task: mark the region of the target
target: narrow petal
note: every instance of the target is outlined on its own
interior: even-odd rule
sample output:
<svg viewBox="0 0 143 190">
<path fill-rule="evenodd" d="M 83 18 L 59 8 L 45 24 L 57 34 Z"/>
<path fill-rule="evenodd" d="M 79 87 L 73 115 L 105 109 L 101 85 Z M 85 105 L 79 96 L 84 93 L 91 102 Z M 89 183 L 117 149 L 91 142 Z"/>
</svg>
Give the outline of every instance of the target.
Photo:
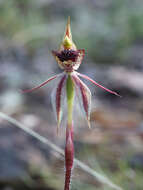
<svg viewBox="0 0 143 190">
<path fill-rule="evenodd" d="M 21 91 L 24 93 L 28 93 L 36 90 L 40 88 L 45 85 L 52 80 L 60 76 L 61 74 L 57 75 L 56 75 L 50 78 L 38 86 L 35 87 L 31 89 L 23 90 Z"/>
<path fill-rule="evenodd" d="M 59 127 L 61 120 L 61 102 L 62 90 L 66 77 L 66 75 L 64 75 L 60 81 L 57 88 L 56 95 L 56 107 L 57 117 L 58 127 Z"/>
<path fill-rule="evenodd" d="M 68 39 L 69 37 L 72 41 L 72 37 L 70 23 L 70 17 L 68 17 L 68 19 L 65 31 L 65 36 L 63 37 L 68 36 Z"/>
<path fill-rule="evenodd" d="M 52 93 L 52 103 L 54 111 L 56 116 L 57 122 L 57 131 L 58 133 L 58 129 L 60 125 L 62 117 L 62 109 L 64 105 L 65 97 L 66 97 L 65 94 L 65 87 L 64 89 L 66 79 L 66 75 L 64 74 L 61 78 L 56 87 Z"/>
<path fill-rule="evenodd" d="M 76 50 L 76 47 L 72 39 L 72 36 L 70 24 L 70 17 L 68 17 L 67 26 L 66 24 L 65 32 L 61 46 L 60 45 L 60 50 L 65 49 L 72 49 Z"/>
<path fill-rule="evenodd" d="M 88 123 L 89 129 L 90 127 L 90 117 L 91 101 L 91 93 L 89 89 L 79 78 L 76 74 L 73 74 L 72 76 L 73 82 L 74 80 L 76 90 L 76 94 L 78 98 L 80 105 L 84 113 L 84 114 L 86 117 Z"/>
<path fill-rule="evenodd" d="M 94 81 L 94 80 L 87 76 L 76 72 L 77 74 L 78 75 L 83 78 L 88 80 L 97 86 L 109 92 L 110 93 L 111 93 L 120 97 L 121 97 L 119 94 L 109 89 L 108 89 Z"/>
</svg>

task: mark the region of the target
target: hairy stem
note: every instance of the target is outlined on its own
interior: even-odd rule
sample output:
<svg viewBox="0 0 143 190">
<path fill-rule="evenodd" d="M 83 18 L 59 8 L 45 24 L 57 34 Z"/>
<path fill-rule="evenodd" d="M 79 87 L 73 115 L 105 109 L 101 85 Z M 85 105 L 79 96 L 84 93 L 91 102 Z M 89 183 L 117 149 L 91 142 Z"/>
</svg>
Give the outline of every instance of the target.
<svg viewBox="0 0 143 190">
<path fill-rule="evenodd" d="M 68 127 L 70 127 L 72 123 L 72 116 L 73 108 L 74 94 L 74 84 L 71 78 L 70 74 L 69 73 L 66 85 L 67 100 L 68 113 L 67 117 Z"/>
<path fill-rule="evenodd" d="M 73 134 L 73 126 L 72 115 L 73 109 L 74 93 L 74 85 L 70 75 L 68 75 L 67 83 L 66 84 L 67 100 L 68 113 L 67 120 L 66 137 L 65 154 L 65 170 L 66 168 L 65 177 L 65 185 L 64 190 L 70 190 L 71 176 L 73 166 L 74 158 L 74 151 Z"/>
<path fill-rule="evenodd" d="M 73 135 L 73 127 L 72 125 L 70 126 L 71 127 L 67 126 L 66 131 L 66 139 L 65 154 L 65 166 L 66 170 L 65 177 L 65 188 L 63 189 L 68 190 L 70 189 L 71 177 L 72 170 L 73 166 L 74 156 L 74 150 Z"/>
</svg>

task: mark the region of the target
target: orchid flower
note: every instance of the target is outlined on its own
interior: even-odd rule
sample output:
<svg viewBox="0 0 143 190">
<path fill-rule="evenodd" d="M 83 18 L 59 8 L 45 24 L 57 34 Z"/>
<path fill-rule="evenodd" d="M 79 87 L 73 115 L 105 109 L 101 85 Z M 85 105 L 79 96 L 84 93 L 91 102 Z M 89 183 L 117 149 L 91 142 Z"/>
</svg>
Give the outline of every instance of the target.
<svg viewBox="0 0 143 190">
<path fill-rule="evenodd" d="M 91 97 L 91 93 L 88 87 L 84 84 L 80 78 L 83 78 L 88 80 L 95 85 L 115 95 L 119 96 L 117 93 L 106 88 L 99 84 L 95 81 L 87 76 L 83 74 L 81 74 L 76 71 L 79 67 L 85 55 L 85 50 L 83 49 L 77 49 L 72 39 L 72 37 L 70 25 L 70 18 L 68 18 L 68 22 L 67 23 L 63 40 L 58 51 L 52 51 L 52 53 L 56 60 L 59 66 L 64 72 L 61 73 L 50 78 L 46 81 L 38 86 L 29 90 L 24 90 L 24 92 L 31 92 L 40 88 L 45 85 L 49 82 L 55 79 L 58 80 L 57 86 L 55 86 L 52 95 L 52 104 L 56 115 L 57 123 L 57 131 L 59 127 L 62 120 L 63 115 L 64 111 L 63 106 L 66 101 L 67 105 L 67 123 L 66 134 L 65 157 L 65 166 L 66 170 L 65 175 L 65 186 L 64 190 L 69 190 L 70 188 L 71 174 L 73 166 L 74 155 L 73 132 L 73 116 L 72 118 L 73 113 L 74 97 L 77 96 L 85 117 L 87 121 L 89 128 L 90 126 L 90 117 Z"/>
</svg>

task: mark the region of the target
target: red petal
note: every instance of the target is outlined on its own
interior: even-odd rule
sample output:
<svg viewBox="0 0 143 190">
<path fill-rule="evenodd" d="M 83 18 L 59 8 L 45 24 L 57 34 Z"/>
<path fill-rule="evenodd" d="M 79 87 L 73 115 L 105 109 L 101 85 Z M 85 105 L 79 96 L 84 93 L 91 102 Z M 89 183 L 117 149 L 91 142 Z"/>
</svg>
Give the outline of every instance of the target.
<svg viewBox="0 0 143 190">
<path fill-rule="evenodd" d="M 56 109 L 57 117 L 58 127 L 59 127 L 61 120 L 61 99 L 62 89 L 64 84 L 65 78 L 66 80 L 66 75 L 64 75 L 60 81 L 57 87 L 56 94 Z"/>
<path fill-rule="evenodd" d="M 111 93 L 120 97 L 122 97 L 117 93 L 116 92 L 109 90 L 111 89 L 108 89 L 94 81 L 94 80 L 87 76 L 76 72 L 77 74 L 78 75 L 85 79 L 89 80 L 91 82 L 97 86 L 109 92 L 110 93 Z"/>
<path fill-rule="evenodd" d="M 56 117 L 57 123 L 57 131 L 58 133 L 58 129 L 62 118 L 63 112 L 64 107 L 66 102 L 66 96 L 65 85 L 66 75 L 67 74 L 63 73 L 58 82 L 54 88 L 51 94 L 51 99 L 54 112 Z"/>
<path fill-rule="evenodd" d="M 47 84 L 47 83 L 56 78 L 60 76 L 58 75 L 56 75 L 50 78 L 49 79 L 38 86 L 31 89 L 23 90 L 21 91 L 24 93 L 28 93 L 36 90 Z"/>
<path fill-rule="evenodd" d="M 80 103 L 82 98 L 82 103 L 81 103 L 82 105 L 81 106 L 83 109 L 87 119 L 88 125 L 90 128 L 90 115 L 91 99 L 91 93 L 89 89 L 76 75 L 72 75 L 73 80 L 74 80 L 77 93 L 77 97 L 79 94 L 79 102 L 80 100 Z M 80 94 L 81 94 L 80 96 L 78 91 L 80 90 Z"/>
</svg>

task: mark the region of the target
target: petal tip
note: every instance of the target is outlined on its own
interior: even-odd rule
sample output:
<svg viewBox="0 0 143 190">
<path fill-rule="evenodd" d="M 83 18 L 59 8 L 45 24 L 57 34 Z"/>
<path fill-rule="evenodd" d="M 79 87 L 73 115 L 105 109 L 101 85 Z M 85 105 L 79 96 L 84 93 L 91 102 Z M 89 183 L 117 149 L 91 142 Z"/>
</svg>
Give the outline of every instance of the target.
<svg viewBox="0 0 143 190">
<path fill-rule="evenodd" d="M 69 36 L 67 37 L 72 40 L 71 28 L 70 25 L 70 16 L 68 16 L 68 18 L 65 32 L 65 36 Z"/>
<path fill-rule="evenodd" d="M 91 129 L 90 119 L 87 119 L 87 121 L 89 129 Z"/>
</svg>

